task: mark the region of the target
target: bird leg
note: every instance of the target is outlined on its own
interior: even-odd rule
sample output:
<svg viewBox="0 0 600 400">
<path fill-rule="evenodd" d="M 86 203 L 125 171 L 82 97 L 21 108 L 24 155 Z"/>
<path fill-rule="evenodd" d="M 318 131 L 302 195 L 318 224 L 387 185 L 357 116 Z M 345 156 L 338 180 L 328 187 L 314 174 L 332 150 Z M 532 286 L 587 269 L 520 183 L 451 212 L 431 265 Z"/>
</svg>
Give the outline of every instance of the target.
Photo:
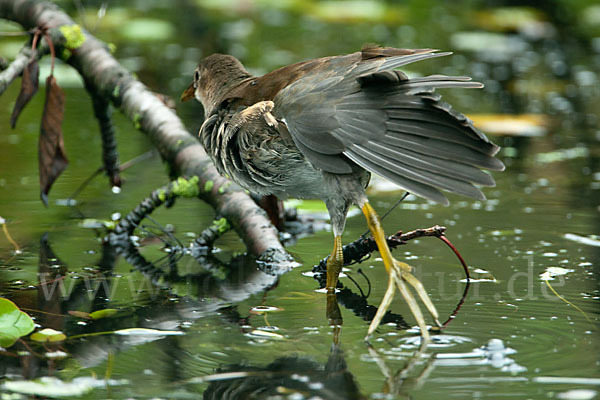
<svg viewBox="0 0 600 400">
<path fill-rule="evenodd" d="M 334 293 L 327 293 L 327 301 L 326 316 L 330 325 L 334 327 L 338 327 L 343 324 L 343 320 L 339 306 L 337 300 L 337 295 Z"/>
<path fill-rule="evenodd" d="M 389 279 L 387 290 L 380 306 L 368 329 L 367 338 L 376 330 L 390 305 L 393 298 L 396 286 L 407 303 L 418 324 L 424 341 L 429 342 L 429 335 L 422 312 L 414 296 L 405 284 L 407 283 L 413 287 L 438 325 L 439 325 L 437 311 L 430 299 L 422 284 L 412 273 L 412 268 L 407 264 L 394 259 L 387 244 L 386 237 L 381 225 L 379 218 L 369 202 L 365 201 L 361 208 L 366 218 L 370 230 L 375 240 L 384 263 Z"/>
<path fill-rule="evenodd" d="M 326 315 L 329 321 L 330 325 L 338 326 L 342 324 L 343 320 L 342 319 L 335 292 L 339 275 L 342 269 L 343 263 L 343 249 L 340 235 L 334 235 L 334 244 L 332 252 L 327 261 L 327 275 L 326 279 L 327 301 Z"/>
<path fill-rule="evenodd" d="M 328 258 L 326 265 L 327 269 L 326 284 L 326 288 L 328 293 L 335 293 L 335 289 L 337 285 L 339 275 L 342 269 L 343 263 L 343 250 L 341 238 L 341 235 L 334 235 L 334 246 L 332 252 Z"/>
</svg>

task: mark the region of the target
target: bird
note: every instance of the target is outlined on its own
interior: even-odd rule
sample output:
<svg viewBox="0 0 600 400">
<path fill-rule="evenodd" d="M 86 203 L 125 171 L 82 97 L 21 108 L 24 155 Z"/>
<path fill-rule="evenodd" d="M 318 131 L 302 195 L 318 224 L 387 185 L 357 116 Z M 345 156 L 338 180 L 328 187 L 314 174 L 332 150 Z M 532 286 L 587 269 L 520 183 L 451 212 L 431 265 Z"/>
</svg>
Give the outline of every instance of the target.
<svg viewBox="0 0 600 400">
<path fill-rule="evenodd" d="M 397 288 L 407 303 L 419 327 L 421 337 L 428 342 L 430 338 L 422 311 L 410 287 L 414 290 L 439 327 L 438 314 L 422 283 L 412 274 L 412 267 L 392 257 L 379 217 L 369 202 L 365 191 L 372 174 L 377 174 L 411 193 L 436 203 L 449 204 L 443 190 L 484 201 L 480 186 L 495 186 L 494 177 L 482 170 L 502 171 L 505 165 L 495 156 L 500 148 L 489 140 L 468 118 L 443 101 L 436 88 L 482 88 L 482 84 L 463 76 L 435 75 L 411 78 L 399 68 L 412 63 L 453 54 L 432 49 L 406 49 L 366 45 L 359 51 L 348 54 L 312 59 L 285 66 L 261 76 L 252 76 L 240 61 L 231 55 L 213 54 L 201 60 L 194 72 L 192 82 L 180 97 L 183 102 L 194 98 L 203 105 L 204 121 L 199 131 L 199 139 L 220 173 L 254 194 L 322 200 L 327 206 L 334 238 L 332 251 L 327 260 L 326 290 L 328 298 L 334 297 L 339 275 L 343 265 L 342 236 L 349 207 L 356 205 L 361 209 L 376 243 L 388 275 L 388 285 L 380 305 L 367 331 L 367 339 L 376 330 L 391 303 Z"/>
</svg>

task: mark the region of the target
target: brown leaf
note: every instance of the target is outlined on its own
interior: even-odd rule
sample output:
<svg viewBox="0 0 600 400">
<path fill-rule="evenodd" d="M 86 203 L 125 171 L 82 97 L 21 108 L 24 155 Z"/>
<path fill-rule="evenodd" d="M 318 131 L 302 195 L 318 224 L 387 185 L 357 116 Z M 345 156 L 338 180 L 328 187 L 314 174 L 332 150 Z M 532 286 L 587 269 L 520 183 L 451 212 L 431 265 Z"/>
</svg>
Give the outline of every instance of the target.
<svg viewBox="0 0 600 400">
<path fill-rule="evenodd" d="M 71 311 L 68 311 L 68 314 L 75 317 L 86 319 L 93 319 L 90 317 L 90 313 L 82 311 L 73 310 L 69 310 Z"/>
<path fill-rule="evenodd" d="M 17 119 L 23 109 L 26 105 L 33 97 L 37 91 L 39 86 L 39 66 L 36 58 L 32 58 L 25 68 L 22 75 L 21 89 L 14 106 L 10 122 L 11 128 L 15 128 Z"/>
<path fill-rule="evenodd" d="M 62 128 L 62 124 L 64 112 L 64 93 L 57 83 L 53 76 L 49 76 L 46 81 L 46 100 L 43 112 L 38 152 L 41 199 L 47 207 L 47 195 L 53 183 L 66 167 L 68 163 L 64 147 Z"/>
</svg>

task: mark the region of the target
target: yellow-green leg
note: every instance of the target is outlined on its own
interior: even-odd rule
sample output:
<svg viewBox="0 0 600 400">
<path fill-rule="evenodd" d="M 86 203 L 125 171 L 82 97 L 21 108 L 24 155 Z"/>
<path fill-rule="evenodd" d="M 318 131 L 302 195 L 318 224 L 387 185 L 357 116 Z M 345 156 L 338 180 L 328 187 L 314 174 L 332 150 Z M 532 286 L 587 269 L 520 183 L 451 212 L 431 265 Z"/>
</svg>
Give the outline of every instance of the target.
<svg viewBox="0 0 600 400">
<path fill-rule="evenodd" d="M 343 252 L 341 239 L 341 235 L 334 235 L 334 244 L 332 252 L 329 257 L 326 264 L 327 268 L 326 284 L 326 288 L 328 293 L 335 293 L 335 289 L 337 285 L 339 275 L 342 269 L 343 263 Z"/>
<path fill-rule="evenodd" d="M 332 252 L 327 261 L 327 274 L 326 278 L 327 304 L 326 315 L 331 325 L 338 326 L 343 323 L 340 310 L 337 302 L 337 298 L 335 293 L 335 289 L 337 285 L 338 278 L 343 266 L 343 255 L 341 237 L 340 235 L 334 235 L 334 244 Z"/>
<path fill-rule="evenodd" d="M 361 208 L 366 218 L 370 230 L 375 240 L 379 250 L 389 277 L 388 286 L 381 304 L 368 329 L 367 338 L 376 330 L 392 301 L 396 286 L 407 303 L 420 329 L 424 341 L 428 342 L 430 339 L 423 315 L 417 302 L 412 293 L 405 284 L 410 284 L 415 290 L 438 325 L 439 325 L 437 311 L 425 290 L 421 282 L 411 273 L 412 269 L 408 264 L 400 262 L 394 259 L 387 244 L 386 237 L 381 225 L 379 218 L 374 210 L 366 200 Z"/>
</svg>

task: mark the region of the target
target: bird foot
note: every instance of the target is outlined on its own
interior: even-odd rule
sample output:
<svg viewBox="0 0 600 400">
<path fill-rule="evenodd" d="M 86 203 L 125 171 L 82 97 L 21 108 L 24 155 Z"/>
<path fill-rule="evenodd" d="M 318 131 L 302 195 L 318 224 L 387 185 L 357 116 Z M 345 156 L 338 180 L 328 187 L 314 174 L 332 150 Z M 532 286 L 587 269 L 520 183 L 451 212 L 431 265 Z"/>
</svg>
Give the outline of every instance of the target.
<svg viewBox="0 0 600 400">
<path fill-rule="evenodd" d="M 388 285 L 384 296 L 375 316 L 370 325 L 365 339 L 367 340 L 378 327 L 383 317 L 388 310 L 395 294 L 397 288 L 408 305 L 417 322 L 422 337 L 425 342 L 430 342 L 430 337 L 421 309 L 414 296 L 406 284 L 412 286 L 438 326 L 441 326 L 438 319 L 438 313 L 433 303 L 425 290 L 423 285 L 412 273 L 412 267 L 407 264 L 392 258 L 392 267 L 388 272 Z"/>
<path fill-rule="evenodd" d="M 412 267 L 406 263 L 400 262 L 393 258 L 394 266 L 402 271 L 400 275 L 402 280 L 410 284 L 414 289 L 432 317 L 437 327 L 441 327 L 439 320 L 439 316 L 436 308 L 426 291 L 423 285 L 412 273 Z"/>
<path fill-rule="evenodd" d="M 437 311 L 420 281 L 412 274 L 412 267 L 405 263 L 396 260 L 392 255 L 385 236 L 380 220 L 375 211 L 371 206 L 366 200 L 361 207 L 378 248 L 388 275 L 388 285 L 381 303 L 368 329 L 367 338 L 375 331 L 380 324 L 393 299 L 396 290 L 397 288 L 408 305 L 420 329 L 420 332 L 424 342 L 430 342 L 429 334 L 421 309 L 414 296 L 406 284 L 412 286 L 437 324 L 439 325 Z"/>
</svg>

